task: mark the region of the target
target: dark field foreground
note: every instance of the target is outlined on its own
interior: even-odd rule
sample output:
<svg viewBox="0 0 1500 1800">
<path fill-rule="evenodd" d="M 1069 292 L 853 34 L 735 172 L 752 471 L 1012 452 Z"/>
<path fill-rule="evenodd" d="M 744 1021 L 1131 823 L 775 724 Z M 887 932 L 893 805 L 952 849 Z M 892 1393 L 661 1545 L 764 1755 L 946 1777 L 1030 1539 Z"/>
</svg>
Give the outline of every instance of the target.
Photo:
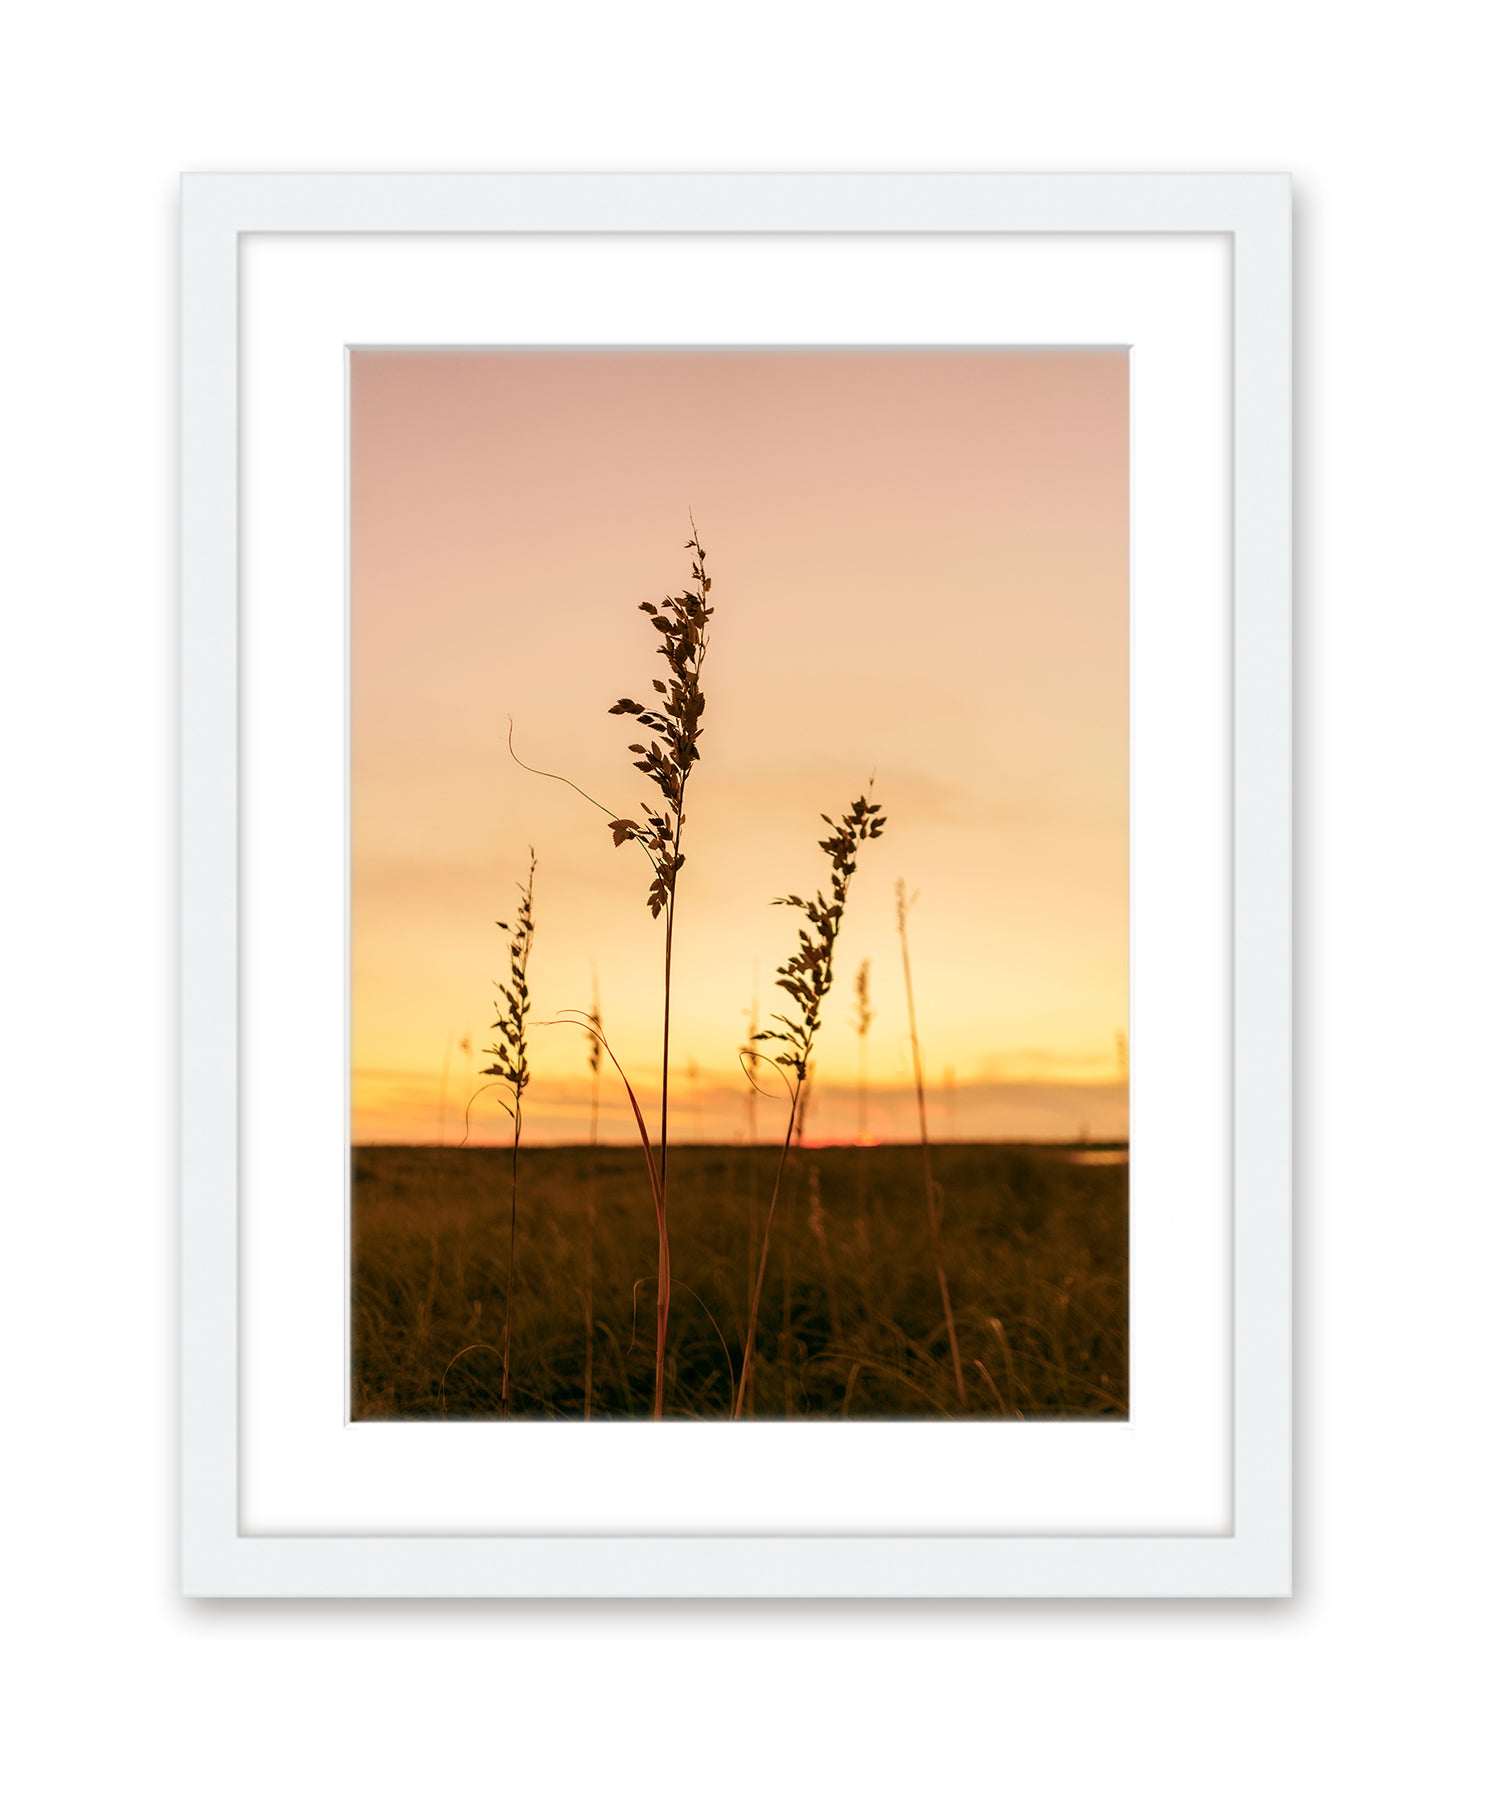
<svg viewBox="0 0 1500 1800">
<path fill-rule="evenodd" d="M 931 1251 L 918 1147 L 834 1148 L 794 1152 L 778 1203 L 758 1332 L 752 1414 L 763 1418 L 1122 1417 L 1127 1413 L 1127 1166 L 1015 1146 L 934 1146 L 934 1171 L 943 1193 L 942 1243 L 968 1393 L 960 1409 Z M 371 1147 L 353 1151 L 353 1415 L 358 1420 L 498 1417 L 511 1172 L 508 1150 Z M 521 1150 L 512 1354 L 513 1417 L 583 1419 L 587 1391 L 593 1419 L 650 1418 L 655 1340 L 656 1228 L 640 1151 L 615 1148 Z M 668 1417 L 728 1418 L 741 1363 L 746 1314 L 777 1150 L 673 1147 L 668 1170 L 673 1286 L 666 1379 Z M 595 1198 L 592 1367 L 587 1362 L 589 1195 Z"/>
</svg>

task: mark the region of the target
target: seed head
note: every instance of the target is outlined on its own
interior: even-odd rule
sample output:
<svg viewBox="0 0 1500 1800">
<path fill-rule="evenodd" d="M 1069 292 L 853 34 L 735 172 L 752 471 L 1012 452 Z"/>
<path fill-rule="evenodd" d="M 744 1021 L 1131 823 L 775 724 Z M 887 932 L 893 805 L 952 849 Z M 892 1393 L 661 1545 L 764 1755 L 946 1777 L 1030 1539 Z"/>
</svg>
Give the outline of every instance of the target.
<svg viewBox="0 0 1500 1800">
<path fill-rule="evenodd" d="M 854 870 L 858 844 L 881 836 L 888 819 L 867 794 L 856 799 L 837 824 L 827 815 L 821 815 L 831 831 L 819 844 L 832 865 L 831 896 L 826 898 L 821 889 L 809 900 L 792 894 L 773 903 L 795 907 L 805 915 L 808 924 L 799 931 L 797 950 L 779 969 L 776 985 L 790 995 L 800 1016 L 772 1015 L 782 1029 L 759 1032 L 759 1038 L 784 1044 L 774 1061 L 793 1072 L 798 1082 L 805 1080 L 823 1002 L 833 983 L 833 948 L 840 927 Z"/>
<path fill-rule="evenodd" d="M 669 664 L 668 678 L 652 680 L 656 698 L 649 707 L 631 698 L 621 698 L 608 711 L 635 719 L 647 736 L 628 747 L 637 759 L 633 766 L 647 776 L 661 796 L 661 803 L 642 802 L 643 821 L 621 817 L 608 822 L 616 847 L 630 841 L 641 843 L 652 863 L 653 878 L 646 900 L 653 917 L 659 916 L 674 896 L 677 876 L 685 860 L 678 847 L 682 831 L 684 791 L 692 767 L 698 760 L 705 700 L 699 683 L 714 609 L 707 601 L 713 583 L 706 573 L 706 556 L 695 529 L 684 547 L 692 553 L 690 586 L 658 604 L 643 601 L 640 607 L 661 637 L 656 650 Z"/>
<path fill-rule="evenodd" d="M 508 980 L 494 983 L 497 991 L 496 1018 L 491 1027 L 499 1036 L 487 1049 L 495 1060 L 482 1072 L 504 1081 L 513 1089 L 517 1106 L 530 1079 L 526 1043 L 526 1018 L 530 1007 L 527 972 L 534 931 L 533 898 L 536 856 L 533 848 L 526 884 L 516 884 L 521 897 L 513 926 L 496 920 L 499 929 L 510 932 Z"/>
</svg>

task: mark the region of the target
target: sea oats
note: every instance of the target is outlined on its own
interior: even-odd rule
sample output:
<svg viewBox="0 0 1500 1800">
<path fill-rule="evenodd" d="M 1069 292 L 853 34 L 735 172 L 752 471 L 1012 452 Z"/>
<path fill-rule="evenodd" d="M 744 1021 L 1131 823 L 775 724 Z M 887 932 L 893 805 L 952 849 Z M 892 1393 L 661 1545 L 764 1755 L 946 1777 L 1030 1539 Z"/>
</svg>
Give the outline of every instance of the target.
<svg viewBox="0 0 1500 1800">
<path fill-rule="evenodd" d="M 673 937 L 678 879 L 685 861 L 682 849 L 685 790 L 694 765 L 699 761 L 705 703 L 701 680 L 713 610 L 708 598 L 713 583 L 706 571 L 706 556 L 695 525 L 684 547 L 691 553 L 691 582 L 684 590 L 657 603 L 641 602 L 640 608 L 662 640 L 656 648 L 668 665 L 667 678 L 653 678 L 654 701 L 649 705 L 622 697 L 608 711 L 632 718 L 646 733 L 645 741 L 630 744 L 637 769 L 649 778 L 661 798 L 641 803 L 642 819 L 615 817 L 609 823 L 616 846 L 634 841 L 644 849 L 653 872 L 646 900 L 653 918 L 665 916 L 660 1134 L 657 1165 L 658 1253 L 657 1348 L 653 1417 L 663 1417 L 666 1338 L 671 1289 L 670 1252 L 666 1209 Z"/>
<path fill-rule="evenodd" d="M 918 1110 L 923 1172 L 930 1240 L 948 1340 L 958 1401 L 961 1408 L 967 1405 L 966 1388 L 953 1311 L 941 1247 L 936 1184 L 933 1173 L 920 1045 L 917 1029 L 908 937 L 908 919 L 915 895 L 908 896 L 903 881 L 896 883 L 896 916 L 901 947 L 909 1023 L 909 1037 Z"/>
<path fill-rule="evenodd" d="M 483 1072 L 512 1090 L 512 1101 L 500 1101 L 513 1121 L 509 1240 L 502 1348 L 502 1415 L 508 1419 L 510 1403 L 511 1325 L 514 1282 L 517 1205 L 523 1093 L 531 1081 L 527 1055 L 526 1023 L 530 1007 L 528 968 L 534 933 L 533 893 L 537 859 L 533 849 L 526 884 L 517 886 L 521 896 L 513 926 L 496 920 L 499 930 L 510 932 L 508 980 L 494 983 L 498 996 L 493 1027 L 498 1039 L 487 1048 L 494 1060 Z"/>
<path fill-rule="evenodd" d="M 759 1031 L 758 1041 L 782 1044 L 771 1060 L 785 1071 L 789 1089 L 789 1115 L 763 1235 L 758 1270 L 747 1324 L 745 1348 L 733 1417 L 743 1417 L 746 1389 L 754 1366 L 756 1329 L 775 1211 L 824 1002 L 832 986 L 834 949 L 845 911 L 860 844 L 880 838 L 888 820 L 867 793 L 856 798 L 837 824 L 828 814 L 820 815 L 831 831 L 818 844 L 832 864 L 829 895 L 818 889 L 810 899 L 791 894 L 773 902 L 800 910 L 807 922 L 799 931 L 797 949 L 778 970 L 776 985 L 790 996 L 796 1014 L 773 1014 L 773 1024 L 781 1028 Z"/>
</svg>

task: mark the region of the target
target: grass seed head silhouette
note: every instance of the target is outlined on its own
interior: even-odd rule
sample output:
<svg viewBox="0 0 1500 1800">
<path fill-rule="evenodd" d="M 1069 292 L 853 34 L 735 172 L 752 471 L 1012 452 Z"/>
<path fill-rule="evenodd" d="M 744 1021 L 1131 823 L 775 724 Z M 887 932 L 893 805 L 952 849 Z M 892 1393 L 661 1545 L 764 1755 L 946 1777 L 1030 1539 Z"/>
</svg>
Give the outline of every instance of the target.
<svg viewBox="0 0 1500 1800">
<path fill-rule="evenodd" d="M 510 932 L 508 980 L 494 983 L 498 994 L 493 1028 L 499 1040 L 486 1048 L 494 1061 L 482 1071 L 508 1085 L 514 1093 L 514 1108 L 502 1100 L 500 1104 L 514 1115 L 519 1111 L 522 1095 L 531 1078 L 527 1058 L 526 1022 L 530 1007 L 527 972 L 534 932 L 533 893 L 537 859 L 532 849 L 527 881 L 517 884 L 521 897 L 513 926 L 496 920 L 499 929 Z"/>
<path fill-rule="evenodd" d="M 503 1312 L 501 1417 L 510 1419 L 512 1327 L 519 1181 L 519 1152 L 522 1128 L 522 1097 L 530 1079 L 527 1057 L 526 1024 L 530 1003 L 527 973 L 534 932 L 533 894 L 537 859 L 532 847 L 526 883 L 517 885 L 521 898 L 513 927 L 496 920 L 499 929 L 510 932 L 508 980 L 494 983 L 498 993 L 493 1028 L 499 1040 L 487 1047 L 494 1060 L 483 1072 L 511 1088 L 514 1102 L 499 1101 L 512 1119 L 509 1242 Z"/>
<path fill-rule="evenodd" d="M 671 1295 L 670 1248 L 667 1220 L 667 1188 L 672 970 L 677 880 L 685 861 L 682 851 L 685 789 L 694 764 L 699 760 L 705 704 L 701 679 L 713 609 L 707 600 L 713 584 L 706 571 L 706 556 L 695 525 L 684 547 L 691 553 L 691 583 L 659 604 L 643 601 L 640 606 L 659 635 L 658 652 L 668 662 L 668 676 L 651 682 L 657 698 L 650 706 L 622 697 L 609 711 L 635 719 L 648 737 L 630 746 L 636 768 L 652 781 L 661 800 L 642 803 L 643 821 L 619 817 L 609 819 L 615 847 L 633 841 L 645 850 L 653 874 L 646 901 L 653 918 L 664 916 L 663 1001 L 660 1132 L 653 1179 L 659 1226 L 656 1366 L 653 1418 L 664 1417 L 667 1331 Z"/>
<path fill-rule="evenodd" d="M 741 1420 L 755 1361 L 757 1326 L 776 1208 L 801 1105 L 805 1103 L 811 1053 L 821 1017 L 822 1004 L 832 986 L 834 947 L 843 917 L 860 843 L 880 838 L 888 820 L 866 791 L 835 824 L 829 815 L 821 815 L 831 832 L 818 844 L 832 863 L 831 898 L 819 889 L 810 900 L 791 894 L 772 903 L 792 906 L 803 913 L 808 923 L 799 931 L 797 950 L 778 970 L 777 986 L 790 995 L 800 1016 L 772 1015 L 778 1028 L 757 1032 L 754 1040 L 785 1045 L 771 1060 L 784 1071 L 789 1094 L 788 1120 L 763 1231 L 758 1265 L 749 1307 L 741 1372 L 731 1416 Z"/>
<path fill-rule="evenodd" d="M 805 1080 L 823 1003 L 832 985 L 834 946 L 843 917 L 860 843 L 880 838 L 888 819 L 867 793 L 855 799 L 846 813 L 836 824 L 829 815 L 820 815 L 832 831 L 819 844 L 832 864 L 831 897 L 818 890 L 810 900 L 792 894 L 773 902 L 801 910 L 808 922 L 799 932 L 797 951 L 779 968 L 776 985 L 791 996 L 800 1016 L 772 1015 L 783 1029 L 762 1031 L 758 1037 L 786 1045 L 773 1060 L 793 1073 L 799 1083 Z"/>
<path fill-rule="evenodd" d="M 654 871 L 646 902 L 655 918 L 670 904 L 684 860 L 680 847 L 685 787 L 693 765 L 698 759 L 705 702 L 700 683 L 713 608 L 707 600 L 713 584 L 706 572 L 706 556 L 695 528 L 684 547 L 692 553 L 692 582 L 683 591 L 656 604 L 642 601 L 640 607 L 662 639 L 657 652 L 668 662 L 669 677 L 652 679 L 657 698 L 649 707 L 634 699 L 621 698 L 608 711 L 631 717 L 647 731 L 648 739 L 628 746 L 637 759 L 634 767 L 649 777 L 665 803 L 642 802 L 643 822 L 620 817 L 609 821 L 616 847 L 633 840 L 645 848 Z"/>
</svg>

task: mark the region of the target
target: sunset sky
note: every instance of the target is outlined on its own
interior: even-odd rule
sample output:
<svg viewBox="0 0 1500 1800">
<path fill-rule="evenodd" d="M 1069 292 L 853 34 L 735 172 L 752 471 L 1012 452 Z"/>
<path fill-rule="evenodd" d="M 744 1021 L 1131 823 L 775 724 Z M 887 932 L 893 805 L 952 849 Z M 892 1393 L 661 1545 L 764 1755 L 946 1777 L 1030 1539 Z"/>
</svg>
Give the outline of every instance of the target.
<svg viewBox="0 0 1500 1800">
<path fill-rule="evenodd" d="M 644 905 L 649 872 L 638 848 L 614 849 L 604 817 L 567 788 L 523 771 L 506 754 L 507 715 L 525 761 L 565 775 L 618 812 L 636 814 L 648 791 L 625 746 L 638 734 L 606 709 L 621 696 L 645 697 L 662 664 L 640 605 L 687 584 L 690 507 L 715 579 L 702 761 L 689 781 L 674 958 L 673 1101 L 682 1141 L 742 1139 L 752 1123 L 737 1059 L 752 1005 L 780 1011 L 774 971 L 794 945 L 798 916 L 768 902 L 827 882 L 819 814 L 841 812 L 871 774 L 891 824 L 858 864 L 815 1061 L 808 1140 L 852 1138 L 859 1056 L 851 1018 L 856 967 L 871 959 L 870 1127 L 884 1142 L 916 1135 L 892 888 L 899 877 L 919 895 L 910 919 L 914 976 L 934 1135 L 966 1138 L 1112 1136 L 1127 1130 L 1122 1037 L 1128 1022 L 1128 355 L 1122 351 L 368 351 L 351 354 L 352 1126 L 355 1142 L 456 1142 L 483 1064 L 516 884 L 534 844 L 538 857 L 528 1142 L 580 1141 L 588 1134 L 589 1084 L 582 1033 L 542 1022 L 589 1004 L 596 971 L 605 1028 L 649 1115 L 659 1089 L 661 930 Z M 508 1139 L 509 1122 L 488 1093 L 473 1102 L 471 1143 Z M 604 1081 L 601 1136 L 633 1137 L 619 1080 Z M 779 1132 L 776 1101 L 759 1100 L 758 1135 Z"/>
</svg>

